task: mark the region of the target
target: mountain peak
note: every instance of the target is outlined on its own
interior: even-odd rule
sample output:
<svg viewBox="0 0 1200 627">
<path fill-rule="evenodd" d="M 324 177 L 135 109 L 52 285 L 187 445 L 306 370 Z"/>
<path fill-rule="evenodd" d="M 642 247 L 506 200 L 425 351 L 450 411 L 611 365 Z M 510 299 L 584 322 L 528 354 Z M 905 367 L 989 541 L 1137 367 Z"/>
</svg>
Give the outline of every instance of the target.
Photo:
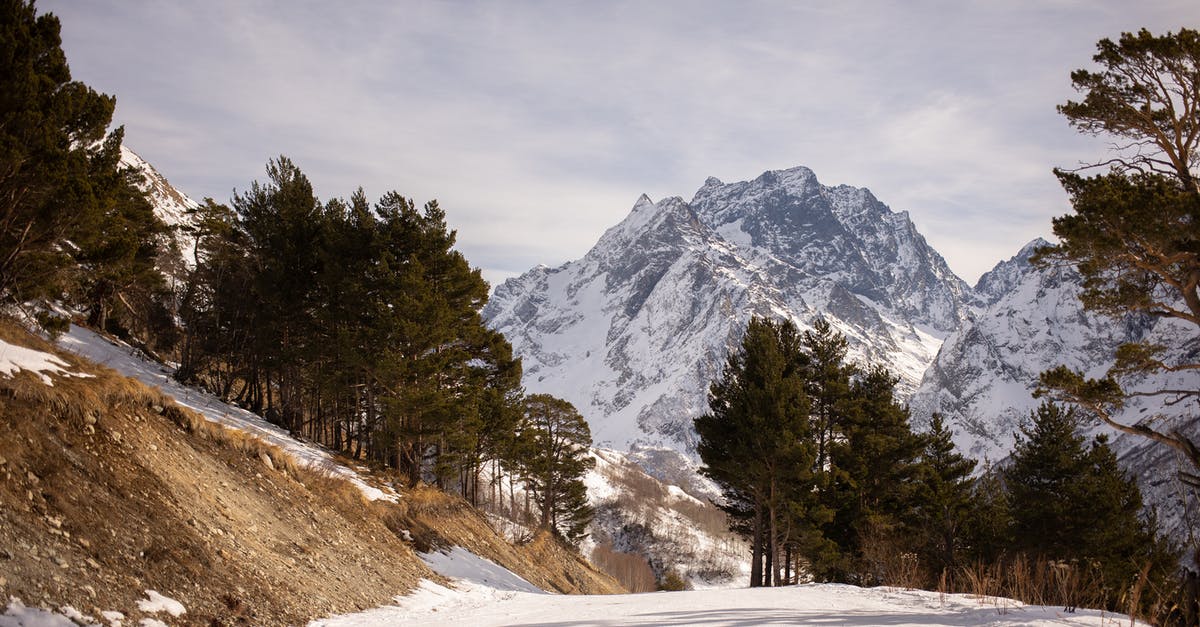
<svg viewBox="0 0 1200 627">
<path fill-rule="evenodd" d="M 622 222 L 609 229 L 583 258 L 544 278 L 533 274 L 498 291 L 482 313 L 492 327 L 503 332 L 524 362 L 528 390 L 554 394 L 570 401 L 588 418 L 596 442 L 619 448 L 635 445 L 671 448 L 689 456 L 694 454 L 693 418 L 706 410 L 707 386 L 719 373 L 727 352 L 754 313 L 786 316 L 803 323 L 819 315 L 832 316 L 848 335 L 855 358 L 887 362 L 902 379 L 901 390 L 913 390 L 944 336 L 960 323 L 967 286 L 950 271 L 903 215 L 895 214 L 864 189 L 823 187 L 809 167 L 766 171 L 754 180 L 726 184 L 710 176 L 690 203 L 676 196 L 653 203 L 643 195 Z"/>
<path fill-rule="evenodd" d="M 1039 249 L 1053 245 L 1052 243 L 1041 237 L 1037 237 L 1022 247 L 1014 258 L 1026 260 L 1030 259 Z"/>
<path fill-rule="evenodd" d="M 1000 262 L 991 270 L 980 277 L 973 289 L 977 305 L 987 306 L 994 303 L 1011 290 L 1016 283 L 1028 272 L 1031 265 L 1031 258 L 1041 248 L 1052 244 L 1039 236 L 1026 244 L 1012 257 Z"/>
</svg>

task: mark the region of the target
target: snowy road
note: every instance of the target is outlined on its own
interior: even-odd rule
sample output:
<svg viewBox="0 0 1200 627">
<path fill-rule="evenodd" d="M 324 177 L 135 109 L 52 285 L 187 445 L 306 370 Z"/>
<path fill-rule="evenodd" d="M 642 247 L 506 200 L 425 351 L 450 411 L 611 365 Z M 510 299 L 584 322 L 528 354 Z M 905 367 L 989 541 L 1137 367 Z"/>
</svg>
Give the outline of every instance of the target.
<svg viewBox="0 0 1200 627">
<path fill-rule="evenodd" d="M 508 625 L 524 625 L 544 627 L 673 626 L 739 627 L 755 625 L 919 626 L 923 625 L 964 626 L 1021 625 L 1038 627 L 1065 625 L 1129 625 L 1129 618 L 1087 610 L 1067 615 L 1058 608 L 1023 606 L 1006 599 L 981 600 L 965 595 L 944 595 L 931 592 L 821 584 L 776 588 L 695 591 L 602 596 L 569 596 L 502 591 L 466 583 L 452 590 L 427 582 L 416 593 L 400 599 L 401 606 L 385 607 L 314 623 L 323 627 L 361 627 L 387 625 L 427 625 L 477 627 Z"/>
<path fill-rule="evenodd" d="M 709 590 L 600 596 L 548 594 L 491 562 L 457 546 L 448 552 L 426 554 L 421 557 L 433 570 L 454 580 L 453 589 L 427 581 L 411 594 L 396 598 L 398 604 L 312 622 L 309 627 L 370 627 L 408 625 L 479 627 L 510 625 L 569 627 L 666 626 L 738 627 L 760 625 L 913 626 L 1101 626 L 1130 625 L 1127 617 L 1087 610 L 1066 614 L 1056 607 L 1024 606 L 1012 600 L 886 588 L 861 588 L 846 585 L 820 584 L 774 588 Z"/>
</svg>

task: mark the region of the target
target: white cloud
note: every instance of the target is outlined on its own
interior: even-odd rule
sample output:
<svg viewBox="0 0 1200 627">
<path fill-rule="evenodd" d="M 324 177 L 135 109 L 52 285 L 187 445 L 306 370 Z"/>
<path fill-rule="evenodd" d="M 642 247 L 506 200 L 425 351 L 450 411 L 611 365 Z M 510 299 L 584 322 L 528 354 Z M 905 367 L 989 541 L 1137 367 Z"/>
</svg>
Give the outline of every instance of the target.
<svg viewBox="0 0 1200 627">
<path fill-rule="evenodd" d="M 1200 7 L 1193 0 L 1014 2 L 708 2 L 336 3 L 229 0 L 184 4 L 43 0 L 38 8 L 62 15 L 65 47 L 76 77 L 118 97 L 118 119 L 127 126 L 128 143 L 189 194 L 227 200 L 232 187 L 245 188 L 269 158 L 286 153 L 308 174 L 323 197 L 348 194 L 361 184 L 372 197 L 394 188 L 418 201 L 439 197 L 469 259 L 494 278 L 581 256 L 606 228 L 622 218 L 639 194 L 690 196 L 709 174 L 730 181 L 754 177 L 764 170 L 808 164 L 824 182 L 867 186 L 896 210 L 906 210 L 955 270 L 970 280 L 1035 236 L 1048 234 L 1050 217 L 1067 209 L 1049 168 L 1099 154 L 1103 147 L 1074 135 L 1053 109 L 1071 95 L 1068 72 L 1088 63 L 1097 39 L 1145 26 L 1160 32 L 1200 21 Z"/>
</svg>

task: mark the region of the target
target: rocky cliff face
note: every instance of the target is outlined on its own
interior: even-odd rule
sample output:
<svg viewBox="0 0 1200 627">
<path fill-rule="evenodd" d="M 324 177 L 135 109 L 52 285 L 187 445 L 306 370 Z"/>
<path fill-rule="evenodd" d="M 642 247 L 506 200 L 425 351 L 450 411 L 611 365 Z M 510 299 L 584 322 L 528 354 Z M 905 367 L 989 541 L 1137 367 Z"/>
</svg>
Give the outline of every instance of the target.
<svg viewBox="0 0 1200 627">
<path fill-rule="evenodd" d="M 1029 260 L 1036 249 L 1049 243 L 1038 239 L 982 277 L 974 290 L 977 308 L 973 316 L 946 340 L 910 402 L 915 424 L 921 426 L 933 412 L 941 412 L 955 431 L 957 447 L 978 459 L 1002 463 L 1012 449 L 1016 432 L 1040 401 L 1032 396 L 1040 373 L 1061 364 L 1084 372 L 1090 377 L 1103 377 L 1112 364 L 1115 348 L 1126 342 L 1148 341 L 1170 347 L 1167 360 L 1196 360 L 1200 339 L 1189 325 L 1145 316 L 1130 316 L 1119 320 L 1085 311 L 1080 303 L 1081 279 L 1071 266 L 1034 267 Z M 1159 517 L 1177 538 L 1184 539 L 1197 512 L 1186 513 L 1184 488 L 1174 477 L 1183 462 L 1171 449 L 1137 436 L 1120 435 L 1103 425 L 1087 423 L 1083 427 L 1093 434 L 1107 434 L 1123 465 L 1138 478 L 1146 501 L 1158 509 Z M 1148 421 L 1160 429 L 1178 426 L 1197 435 L 1194 404 L 1168 404 L 1162 396 L 1132 399 L 1119 417 L 1126 424 Z M 1181 374 L 1138 381 L 1138 389 L 1200 389 L 1200 378 L 1193 374 Z"/>
<path fill-rule="evenodd" d="M 706 393 L 752 314 L 786 316 L 805 326 L 821 314 L 851 339 L 854 357 L 892 364 L 906 394 L 914 390 L 943 338 L 967 318 L 969 289 L 922 238 L 905 213 L 894 213 L 864 189 L 822 186 L 811 171 L 803 167 L 765 173 L 753 181 L 726 184 L 710 177 L 689 203 L 676 196 L 655 203 L 643 195 L 623 222 L 606 232 L 584 258 L 553 269 L 538 267 L 499 286 L 483 314 L 493 327 L 505 333 L 525 362 L 527 388 L 560 396 L 574 403 L 588 418 L 598 444 L 625 450 L 632 446 L 668 448 L 690 455 L 695 445 L 692 419 L 707 410 Z"/>
</svg>

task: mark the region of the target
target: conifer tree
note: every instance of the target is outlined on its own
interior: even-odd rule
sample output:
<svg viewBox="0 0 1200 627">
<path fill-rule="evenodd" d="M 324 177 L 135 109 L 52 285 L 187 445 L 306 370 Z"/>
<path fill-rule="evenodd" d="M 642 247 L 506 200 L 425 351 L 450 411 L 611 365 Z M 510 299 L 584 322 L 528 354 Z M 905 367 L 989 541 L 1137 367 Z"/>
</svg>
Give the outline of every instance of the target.
<svg viewBox="0 0 1200 627">
<path fill-rule="evenodd" d="M 122 129 L 107 132 L 116 101 L 73 79 L 61 46 L 60 23 L 53 14 L 38 15 L 33 1 L 5 0 L 0 3 L 0 302 L 19 302 L 49 297 L 85 307 L 92 324 L 106 327 L 113 312 L 119 312 L 117 331 L 157 332 L 169 344 L 174 326 L 161 301 L 165 298 L 163 278 L 154 266 L 165 228 L 119 164 Z"/>
<path fill-rule="evenodd" d="M 33 2 L 6 0 L 0 3 L 0 109 L 0 298 L 24 300 L 61 293 L 65 282 L 62 274 L 73 262 L 65 242 L 98 222 L 99 211 L 89 170 L 104 148 L 103 140 L 114 109 L 115 99 L 96 92 L 81 82 L 73 81 L 61 46 L 60 23 L 53 14 L 37 15 Z"/>
<path fill-rule="evenodd" d="M 899 380 L 881 366 L 876 365 L 865 370 L 852 384 L 847 415 L 840 436 L 832 446 L 834 520 L 826 528 L 826 535 L 838 545 L 846 558 L 852 573 L 838 573 L 834 575 L 839 580 L 857 571 L 856 577 L 868 582 L 875 576 L 871 565 L 859 563 L 865 542 L 897 541 L 910 531 L 913 480 L 917 471 L 916 460 L 923 442 L 910 429 L 908 410 L 895 400 L 895 384 Z"/>
<path fill-rule="evenodd" d="M 265 403 L 256 403 L 255 408 L 264 412 L 268 418 L 295 432 L 301 426 L 302 378 L 299 368 L 312 335 L 313 291 L 319 270 L 322 224 L 320 208 L 309 180 L 292 161 L 282 156 L 267 163 L 268 183 L 253 182 L 246 192 L 234 195 L 232 206 L 238 216 L 240 229 L 246 234 L 250 265 L 254 279 L 250 296 L 256 303 L 256 320 L 251 330 L 258 361 L 255 374 L 261 377 L 266 394 Z"/>
<path fill-rule="evenodd" d="M 1163 571 L 1164 554 L 1155 531 L 1139 518 L 1143 503 L 1136 484 L 1120 470 L 1103 437 L 1099 438 L 1088 447 L 1077 432 L 1078 422 L 1074 414 L 1051 403 L 1043 403 L 1033 414 L 1031 424 L 1022 428 L 1011 459 L 1011 466 L 1003 472 L 1009 492 L 1014 550 L 1046 558 L 1098 564 L 1105 583 L 1115 591 L 1123 591 L 1147 561 Z"/>
<path fill-rule="evenodd" d="M 1117 41 L 1102 39 L 1097 45 L 1096 70 L 1077 70 L 1071 74 L 1072 84 L 1084 97 L 1058 107 L 1074 127 L 1087 134 L 1109 136 L 1116 139 L 1111 157 L 1087 168 L 1106 167 L 1109 172 L 1086 178 L 1077 171 L 1055 171 L 1070 197 L 1074 213 L 1054 219 L 1054 232 L 1061 243 L 1040 252 L 1035 263 L 1068 262 L 1077 268 L 1084 280 L 1081 302 L 1089 309 L 1121 318 L 1144 315 L 1200 326 L 1200 175 L 1200 32 L 1187 28 L 1157 36 L 1144 29 L 1134 33 L 1123 33 Z M 1081 372 L 1061 366 L 1041 374 L 1040 393 L 1084 409 L 1117 431 L 1147 438 L 1177 450 L 1193 467 L 1182 478 L 1200 486 L 1200 435 L 1187 422 L 1165 425 L 1124 420 L 1119 412 L 1132 394 L 1129 386 L 1144 383 L 1148 375 L 1193 372 L 1200 367 L 1193 351 L 1181 351 L 1169 358 L 1168 347 L 1137 341 L 1117 348 L 1114 367 L 1101 379 L 1090 379 Z M 1135 395 L 1157 397 L 1162 403 L 1179 405 L 1200 396 L 1200 384 L 1149 387 L 1141 384 Z"/>
<path fill-rule="evenodd" d="M 951 432 L 940 414 L 934 413 L 931 420 L 929 432 L 924 435 L 924 445 L 916 475 L 914 530 L 920 534 L 919 545 L 925 562 L 933 568 L 934 573 L 953 572 L 960 566 L 960 555 L 966 526 L 972 505 L 972 492 L 974 483 L 971 476 L 977 462 L 966 458 L 955 450 Z"/>
<path fill-rule="evenodd" d="M 87 174 L 93 189 L 96 213 L 73 238 L 76 280 L 79 294 L 74 300 L 87 308 L 89 326 L 122 334 L 132 330 L 138 332 L 142 339 L 152 339 L 157 346 L 169 349 L 176 341 L 174 325 L 167 310 L 170 299 L 165 280 L 157 266 L 161 250 L 165 249 L 168 229 L 155 215 L 149 202 L 133 182 L 133 172 L 119 166 L 122 133 L 119 129 L 109 135 L 100 151 L 94 155 Z"/>
<path fill-rule="evenodd" d="M 1004 555 L 1011 553 L 1012 542 L 1012 509 L 1002 470 L 990 465 L 984 469 L 973 483 L 971 494 L 971 504 L 964 522 L 962 535 L 966 560 L 990 564 L 998 562 Z"/>
<path fill-rule="evenodd" d="M 584 537 L 584 530 L 594 514 L 586 499 L 586 488 L 582 477 L 595 463 L 586 450 L 591 444 L 590 430 L 585 420 L 569 402 L 544 394 L 536 394 L 525 398 L 525 416 L 520 426 L 517 464 L 521 477 L 532 494 L 540 513 L 539 526 L 557 534 L 575 545 Z"/>
<path fill-rule="evenodd" d="M 804 332 L 802 342 L 807 361 L 805 368 L 806 391 L 810 400 L 810 411 L 817 447 L 817 471 L 824 474 L 829 467 L 832 447 L 838 433 L 844 428 L 845 416 L 851 389 L 851 380 L 857 373 L 857 366 L 847 361 L 848 342 L 845 337 L 836 331 L 825 318 L 819 317 L 814 321 L 812 330 Z"/>
<path fill-rule="evenodd" d="M 812 531 L 813 518 L 819 517 L 812 487 L 816 456 L 802 374 L 804 364 L 798 331 L 790 321 L 776 322 L 756 317 L 749 322 L 739 350 L 730 354 L 721 378 L 710 389 L 710 412 L 694 421 L 700 440 L 697 449 L 704 464 L 701 471 L 722 486 L 726 510 L 749 519 L 748 525 L 740 524 L 734 528 L 749 529 L 752 551 L 751 586 L 779 584 L 782 578 L 781 548 L 792 542 L 816 543 Z"/>
</svg>

